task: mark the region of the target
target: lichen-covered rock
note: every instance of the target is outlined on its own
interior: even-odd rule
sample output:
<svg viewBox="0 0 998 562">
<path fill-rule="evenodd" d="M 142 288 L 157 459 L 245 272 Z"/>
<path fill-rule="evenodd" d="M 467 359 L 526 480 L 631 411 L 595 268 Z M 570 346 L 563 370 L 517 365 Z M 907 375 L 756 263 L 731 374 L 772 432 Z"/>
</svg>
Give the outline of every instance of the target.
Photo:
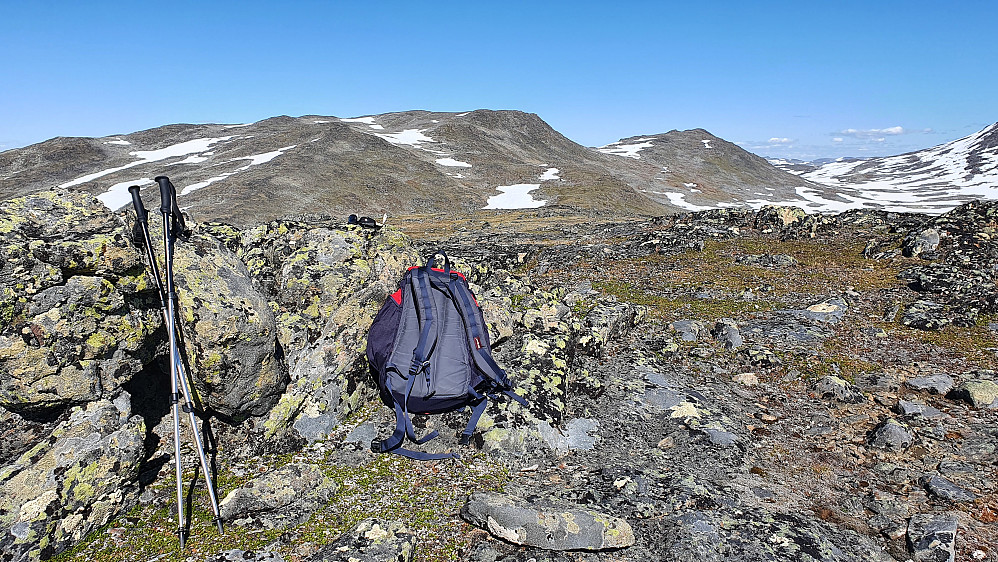
<svg viewBox="0 0 998 562">
<path fill-rule="evenodd" d="M 205 562 L 285 562 L 285 558 L 278 553 L 267 551 L 245 551 L 237 549 L 233 549 L 218 554 L 212 557 L 207 558 Z"/>
<path fill-rule="evenodd" d="M 302 523 L 315 511 L 324 505 L 339 487 L 333 480 L 324 474 L 318 465 L 293 463 L 264 474 L 226 495 L 219 505 L 222 519 L 240 525 L 256 525 L 268 529 L 288 527 Z"/>
<path fill-rule="evenodd" d="M 408 238 L 396 230 L 386 228 L 374 233 L 357 228 L 333 228 L 328 225 L 309 226 L 304 224 L 278 222 L 248 231 L 243 238 L 243 254 L 255 276 L 264 287 L 270 286 L 271 305 L 276 311 L 280 345 L 284 351 L 291 381 L 276 407 L 271 411 L 265 424 L 267 435 L 293 434 L 310 441 L 324 438 L 350 413 L 372 397 L 371 388 L 365 381 L 369 376 L 364 354 L 367 332 L 374 317 L 388 295 L 397 289 L 399 280 L 406 269 L 419 263 L 419 258 Z"/>
<path fill-rule="evenodd" d="M 800 315 L 811 320 L 833 324 L 839 322 L 844 316 L 848 309 L 848 304 L 842 298 L 833 298 L 809 306 L 799 312 Z"/>
<path fill-rule="evenodd" d="M 39 413 L 115 396 L 121 384 L 126 383 L 150 359 L 153 351 L 146 340 L 161 324 L 157 308 L 141 294 L 148 286 L 140 255 L 130 242 L 130 232 L 121 218 L 110 214 L 100 202 L 85 194 L 52 191 L 0 203 L 0 405 L 21 413 Z"/>
<path fill-rule="evenodd" d="M 0 549 L 4 554 L 4 560 L 21 561 L 46 559 L 66 549 L 131 507 L 137 499 L 139 466 L 144 456 L 145 425 L 141 417 L 132 415 L 127 394 L 123 394 L 113 403 L 105 400 L 91 403 L 85 408 L 74 408 L 67 420 L 57 426 L 49 439 L 43 440 L 13 463 L 0 468 Z"/>
<path fill-rule="evenodd" d="M 472 494 L 461 512 L 461 516 L 467 521 L 486 530 L 493 535 L 515 544 L 533 546 L 553 550 L 586 550 L 595 551 L 627 547 L 634 544 L 635 538 L 630 525 L 625 520 L 598 512 L 565 505 L 535 506 L 519 498 L 497 493 L 477 492 Z"/>
<path fill-rule="evenodd" d="M 308 562 L 409 562 L 413 560 L 417 539 L 401 522 L 388 522 L 377 519 L 365 519 L 346 532 L 334 542 L 326 546 L 310 558 Z"/>
<path fill-rule="evenodd" d="M 970 404 L 976 408 L 998 408 L 998 384 L 994 380 L 986 379 L 974 379 L 963 382 L 949 393 L 947 397 L 957 400 L 962 400 Z"/>
<path fill-rule="evenodd" d="M 179 304 L 180 323 L 198 397 L 211 410 L 230 419 L 239 420 L 267 413 L 276 403 L 287 381 L 279 361 L 276 348 L 277 330 L 275 319 L 266 299 L 253 285 L 245 265 L 216 239 L 210 236 L 195 234 L 190 240 L 176 243 L 174 267 Z"/>
<path fill-rule="evenodd" d="M 901 325 L 923 330 L 938 330 L 952 323 L 952 320 L 947 313 L 947 309 L 945 305 L 936 302 L 925 300 L 918 300 L 907 307 L 904 312 L 901 321 Z"/>
<path fill-rule="evenodd" d="M 735 256 L 735 263 L 742 265 L 747 265 L 759 267 L 774 268 L 780 269 L 785 268 L 795 267 L 799 265 L 799 261 L 787 254 L 748 254 Z"/>
</svg>

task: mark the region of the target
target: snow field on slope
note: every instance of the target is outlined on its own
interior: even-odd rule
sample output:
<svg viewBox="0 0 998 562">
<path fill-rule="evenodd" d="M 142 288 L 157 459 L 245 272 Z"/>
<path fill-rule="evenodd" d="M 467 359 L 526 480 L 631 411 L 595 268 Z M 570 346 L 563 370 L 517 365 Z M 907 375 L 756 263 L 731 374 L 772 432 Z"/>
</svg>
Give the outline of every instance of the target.
<svg viewBox="0 0 998 562">
<path fill-rule="evenodd" d="M 640 159 L 639 153 L 642 149 L 651 147 L 653 138 L 641 138 L 633 140 L 631 144 L 622 144 L 622 140 L 597 148 L 598 151 L 608 154 L 612 154 L 635 159 Z"/>
<path fill-rule="evenodd" d="M 496 188 L 502 194 L 494 196 L 488 198 L 487 205 L 482 209 L 513 209 L 536 208 L 546 205 L 546 200 L 538 200 L 534 199 L 530 192 L 539 188 L 541 184 L 516 184 L 508 186 L 500 186 Z"/>
</svg>

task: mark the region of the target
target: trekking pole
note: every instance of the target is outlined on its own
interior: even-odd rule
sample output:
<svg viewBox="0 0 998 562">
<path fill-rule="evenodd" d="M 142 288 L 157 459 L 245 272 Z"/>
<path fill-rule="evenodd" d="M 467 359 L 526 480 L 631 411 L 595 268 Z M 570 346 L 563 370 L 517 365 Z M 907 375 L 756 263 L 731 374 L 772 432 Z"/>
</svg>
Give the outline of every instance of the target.
<svg viewBox="0 0 998 562">
<path fill-rule="evenodd" d="M 196 450 L 202 468 L 218 531 L 223 533 L 218 497 L 211 478 L 211 473 L 193 407 L 193 398 L 179 352 L 178 340 L 179 336 L 176 326 L 177 310 L 176 312 L 177 296 L 175 291 L 172 265 L 173 255 L 173 242 L 179 233 L 185 231 L 186 227 L 176 199 L 176 190 L 168 178 L 163 175 L 155 178 L 160 187 L 162 205 L 161 210 L 164 214 L 164 236 L 167 241 L 166 284 L 168 298 L 167 309 L 171 321 L 170 325 L 172 341 L 172 350 L 177 356 L 175 367 L 175 378 L 179 383 L 180 391 L 174 390 L 176 398 L 183 401 L 180 405 L 181 409 L 187 412 L 191 426 Z M 169 203 L 169 213 L 171 220 L 167 221 L 166 203 Z M 167 228 L 171 229 L 169 234 L 165 233 Z M 173 227 L 168 227 L 169 222 Z"/>
<path fill-rule="evenodd" d="M 177 316 L 171 315 L 167 301 L 167 297 L 153 251 L 151 237 L 148 226 L 148 213 L 142 203 L 138 185 L 132 185 L 129 189 L 136 214 L 143 234 L 146 250 L 146 256 L 158 294 L 165 327 L 171 336 L 171 352 L 180 347 L 174 347 L 176 340 L 175 324 L 169 321 Z M 175 426 L 175 456 L 178 463 L 180 459 L 179 446 L 179 418 L 178 414 L 179 398 L 184 395 L 190 396 L 186 375 L 179 353 L 175 353 L 176 359 L 171 368 L 171 384 Z M 188 413 L 196 446 L 200 459 L 219 532 L 223 532 L 217 497 L 211 478 L 211 474 L 205 454 L 194 411 L 186 402 L 181 408 Z M 178 467 L 178 516 L 181 530 L 179 534 L 182 549 L 184 542 L 183 531 L 185 527 L 181 513 L 182 497 L 182 487 L 181 472 Z M 172 237 L 165 222 L 164 227 L 164 238 L 168 247 Z M 184 394 L 178 396 L 176 380 L 179 380 Z M 171 193 L 171 207 L 175 202 L 175 195 Z M 169 272 L 172 287 L 172 266 Z M 178 225 L 183 228 L 182 216 Z M 173 264 L 169 258 L 166 263 Z"/>
</svg>

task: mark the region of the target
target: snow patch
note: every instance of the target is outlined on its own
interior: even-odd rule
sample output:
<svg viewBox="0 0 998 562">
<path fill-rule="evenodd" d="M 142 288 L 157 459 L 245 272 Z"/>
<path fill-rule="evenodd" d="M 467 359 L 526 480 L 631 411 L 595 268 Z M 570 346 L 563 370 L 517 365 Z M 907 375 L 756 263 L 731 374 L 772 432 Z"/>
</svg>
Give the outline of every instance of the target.
<svg viewBox="0 0 998 562">
<path fill-rule="evenodd" d="M 120 139 L 113 139 L 115 140 L 105 141 L 104 144 L 115 145 L 130 145 L 132 144 L 128 141 Z"/>
<path fill-rule="evenodd" d="M 97 195 L 97 199 L 101 201 L 108 209 L 115 211 L 131 202 L 131 195 L 128 191 L 128 187 L 135 185 L 141 186 L 156 183 L 151 178 L 141 178 L 139 179 L 122 182 L 110 186 L 106 192 Z"/>
<path fill-rule="evenodd" d="M 517 184 L 508 186 L 500 186 L 496 188 L 502 194 L 489 197 L 487 204 L 483 209 L 512 209 L 535 208 L 546 205 L 546 200 L 538 200 L 534 199 L 530 192 L 539 188 L 541 184 Z"/>
<path fill-rule="evenodd" d="M 597 148 L 598 151 L 608 154 L 613 154 L 629 158 L 640 159 L 639 153 L 642 149 L 652 147 L 653 138 L 640 138 L 632 140 L 632 144 L 622 144 L 622 140 Z"/>
<path fill-rule="evenodd" d="M 251 162 L 245 166 L 239 169 L 240 171 L 249 168 L 250 166 L 262 164 L 270 161 L 287 151 L 296 147 L 298 145 L 292 145 L 273 151 L 265 153 L 243 157 L 234 158 L 230 161 L 243 160 L 251 160 Z"/>
<path fill-rule="evenodd" d="M 692 211 L 697 211 L 708 210 L 714 207 L 695 205 L 684 200 L 687 194 L 683 193 L 669 192 L 665 194 L 672 205 Z"/>
<path fill-rule="evenodd" d="M 452 158 L 441 158 L 436 160 L 436 163 L 443 166 L 456 167 L 472 167 L 472 165 L 468 163 L 461 161 L 456 160 Z"/>
<path fill-rule="evenodd" d="M 205 151 L 212 144 L 229 140 L 232 136 L 197 139 L 176 144 L 162 149 L 143 151 L 135 151 L 128 153 L 140 159 L 139 160 L 117 167 L 85 175 L 60 185 L 60 189 L 82 184 L 116 172 L 144 164 L 163 160 L 168 158 L 188 155 Z"/>
<path fill-rule="evenodd" d="M 559 175 L 560 171 L 558 168 L 554 168 L 552 167 L 543 172 L 539 178 L 540 181 L 548 181 L 559 180 L 561 179 Z"/>
<path fill-rule="evenodd" d="M 431 138 L 424 135 L 422 130 L 414 129 L 407 129 L 397 133 L 378 134 L 378 136 L 395 144 L 409 145 L 417 147 L 422 143 L 427 142 L 436 142 Z"/>
<path fill-rule="evenodd" d="M 705 139 L 700 141 L 703 143 L 705 149 L 711 149 L 714 147 L 710 146 L 711 139 Z"/>
<path fill-rule="evenodd" d="M 231 172 L 227 172 L 204 181 L 189 185 L 183 188 L 179 195 L 185 195 L 197 190 L 201 189 L 211 184 L 229 177 L 239 172 L 247 170 L 252 166 L 262 164 L 270 161 L 287 151 L 296 147 L 298 145 L 291 145 L 277 150 L 265 153 L 230 159 L 228 162 L 233 162 L 243 160 L 250 160 L 250 163 L 240 167 Z"/>
<path fill-rule="evenodd" d="M 208 160 L 207 153 L 202 153 L 189 156 L 185 159 L 180 161 L 168 164 L 170 166 L 180 165 L 187 164 L 196 164 L 204 162 Z"/>
</svg>

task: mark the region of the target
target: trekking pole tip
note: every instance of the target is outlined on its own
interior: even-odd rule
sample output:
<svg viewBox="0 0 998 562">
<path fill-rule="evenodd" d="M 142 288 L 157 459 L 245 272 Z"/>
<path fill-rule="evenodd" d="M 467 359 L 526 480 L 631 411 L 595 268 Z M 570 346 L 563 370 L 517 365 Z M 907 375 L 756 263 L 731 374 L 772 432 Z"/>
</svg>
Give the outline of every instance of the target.
<svg viewBox="0 0 998 562">
<path fill-rule="evenodd" d="M 218 518 L 215 518 L 215 521 L 219 534 L 223 534 L 224 533 L 223 528 L 222 521 L 220 517 L 216 517 Z"/>
</svg>

